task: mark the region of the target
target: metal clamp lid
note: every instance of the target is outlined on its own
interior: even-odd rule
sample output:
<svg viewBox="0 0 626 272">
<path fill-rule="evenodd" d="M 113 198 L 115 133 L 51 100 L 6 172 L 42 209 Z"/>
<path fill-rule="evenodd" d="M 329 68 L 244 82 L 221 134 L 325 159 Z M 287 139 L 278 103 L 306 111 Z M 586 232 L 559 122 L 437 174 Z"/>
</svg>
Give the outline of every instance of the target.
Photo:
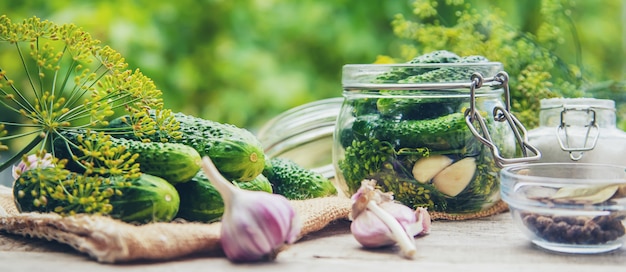
<svg viewBox="0 0 626 272">
<path fill-rule="evenodd" d="M 569 155 L 572 160 L 577 161 L 583 157 L 584 151 L 594 150 L 599 137 L 599 127 L 596 121 L 596 111 L 591 107 L 568 107 L 564 106 L 560 116 L 560 123 L 556 130 L 556 135 L 560 146 L 563 151 L 569 152 Z M 589 123 L 583 127 L 587 128 L 582 146 L 572 146 L 569 140 L 570 139 L 567 128 L 571 126 L 564 121 L 566 113 L 574 111 L 584 112 L 591 117 Z"/>
<path fill-rule="evenodd" d="M 510 94 L 508 84 L 509 77 L 507 73 L 503 71 L 497 74 L 493 77 L 485 78 L 479 73 L 475 73 L 471 76 L 470 91 L 470 108 L 465 111 L 466 124 L 477 139 L 491 149 L 495 162 L 498 167 L 502 167 L 508 164 L 520 163 L 534 161 L 541 158 L 540 150 L 529 144 L 527 137 L 527 131 L 523 125 L 510 111 Z M 489 132 L 484 118 L 479 113 L 476 108 L 476 90 L 482 87 L 484 83 L 492 83 L 497 82 L 504 88 L 505 102 L 505 107 L 497 106 L 493 109 L 493 116 L 495 121 L 500 122 L 507 122 L 514 134 L 516 141 L 522 153 L 522 157 L 504 158 L 500 153 L 498 147 L 494 143 Z M 476 129 L 474 125 L 474 120 L 478 123 L 480 130 Z"/>
</svg>

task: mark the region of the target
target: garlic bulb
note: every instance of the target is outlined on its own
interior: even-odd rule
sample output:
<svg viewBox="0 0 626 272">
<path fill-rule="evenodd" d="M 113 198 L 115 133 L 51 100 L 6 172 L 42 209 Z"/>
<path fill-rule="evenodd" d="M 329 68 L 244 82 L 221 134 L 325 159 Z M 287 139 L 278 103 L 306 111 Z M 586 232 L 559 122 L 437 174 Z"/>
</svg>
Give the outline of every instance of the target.
<svg viewBox="0 0 626 272">
<path fill-rule="evenodd" d="M 374 188 L 376 182 L 372 180 L 364 180 L 359 190 L 352 197 L 353 203 L 351 217 L 352 221 L 351 226 L 351 231 L 356 240 L 363 246 L 367 248 L 372 248 L 388 246 L 398 244 L 402 255 L 407 258 L 413 258 L 416 252 L 414 241 L 414 237 L 421 234 L 427 234 L 430 230 L 430 217 L 426 209 L 420 208 L 415 211 L 409 207 L 393 201 L 393 195 L 390 193 L 384 193 Z"/>
<path fill-rule="evenodd" d="M 221 175 L 209 157 L 204 157 L 202 165 L 203 170 L 211 182 L 220 193 L 224 201 L 225 208 L 222 218 L 221 235 L 220 239 L 223 250 L 229 260 L 236 262 L 266 261 L 275 259 L 277 254 L 288 244 L 295 242 L 300 232 L 300 226 L 294 209 L 286 198 L 280 195 L 259 191 L 248 191 L 236 187 Z"/>
<path fill-rule="evenodd" d="M 21 160 L 18 164 L 12 167 L 12 176 L 16 181 L 20 177 L 22 173 L 28 170 L 39 168 L 45 168 L 54 166 L 53 161 L 53 156 L 49 153 L 42 154 L 33 154 L 29 155 L 26 159 Z"/>
</svg>

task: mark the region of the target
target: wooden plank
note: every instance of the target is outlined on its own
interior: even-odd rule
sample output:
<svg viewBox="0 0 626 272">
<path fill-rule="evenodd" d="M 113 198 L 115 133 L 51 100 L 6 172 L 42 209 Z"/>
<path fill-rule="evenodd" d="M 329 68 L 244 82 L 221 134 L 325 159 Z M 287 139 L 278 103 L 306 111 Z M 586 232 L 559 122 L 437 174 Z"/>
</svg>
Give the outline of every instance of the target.
<svg viewBox="0 0 626 272">
<path fill-rule="evenodd" d="M 192 257 L 168 262 L 108 265 L 100 264 L 59 244 L 49 244 L 39 240 L 0 234 L 0 271 L 24 271 L 44 268 L 48 271 L 73 271 L 78 270 L 94 272 L 116 269 L 137 269 L 144 271 L 240 271 L 322 271 L 393 271 L 529 271 L 623 271 L 626 266 L 626 249 L 622 248 L 610 253 L 591 255 L 560 254 L 548 252 L 532 245 L 513 224 L 509 214 L 506 213 L 487 218 L 464 221 L 434 221 L 430 234 L 416 239 L 418 254 L 415 260 L 406 260 L 398 255 L 395 248 L 368 250 L 363 249 L 350 234 L 348 221 L 335 222 L 322 231 L 307 236 L 279 254 L 276 262 L 255 264 L 233 264 L 223 258 L 212 258 Z M 11 247 L 6 245 L 18 242 L 22 247 Z"/>
</svg>

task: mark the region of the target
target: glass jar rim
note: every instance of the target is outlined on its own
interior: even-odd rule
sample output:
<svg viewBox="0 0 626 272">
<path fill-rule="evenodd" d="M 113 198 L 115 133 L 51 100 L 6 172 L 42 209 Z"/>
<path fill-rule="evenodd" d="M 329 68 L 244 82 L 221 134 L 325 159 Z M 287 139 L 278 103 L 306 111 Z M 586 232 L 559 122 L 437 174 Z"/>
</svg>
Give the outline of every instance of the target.
<svg viewBox="0 0 626 272">
<path fill-rule="evenodd" d="M 367 63 L 347 64 L 343 65 L 343 68 L 354 68 L 358 67 L 363 68 L 376 68 L 378 69 L 386 67 L 455 67 L 488 66 L 495 66 L 502 67 L 502 62 L 490 61 L 488 62 L 459 62 L 437 63 L 387 63 L 383 64 L 379 63 Z"/>
<path fill-rule="evenodd" d="M 465 63 L 456 62 L 454 63 L 411 63 L 389 64 L 347 64 L 342 67 L 342 85 L 344 90 L 368 90 L 385 89 L 390 90 L 419 89 L 436 89 L 440 90 L 453 89 L 457 89 L 471 83 L 473 75 L 477 73 L 484 78 L 493 77 L 504 69 L 501 62 L 487 62 Z M 444 71 L 444 76 L 438 75 L 427 76 L 418 82 L 406 79 L 413 76 L 426 75 L 431 72 L 437 71 Z M 397 73 L 404 77 L 405 80 L 383 78 L 379 77 L 390 73 Z M 455 73 L 462 74 L 462 77 L 456 76 L 446 78 L 446 71 L 441 69 L 449 69 L 450 72 Z M 488 86 L 497 85 L 497 82 L 491 82 Z M 457 83 L 459 84 L 451 84 L 460 86 L 447 86 L 452 83 Z"/>
<path fill-rule="evenodd" d="M 598 163 L 544 162 L 546 163 L 538 163 L 522 164 L 507 166 L 501 169 L 499 174 L 501 178 L 501 193 L 502 199 L 510 205 L 518 208 L 549 209 L 567 209 L 572 208 L 581 212 L 585 211 L 622 210 L 626 208 L 623 203 L 603 203 L 586 206 L 581 208 L 579 204 L 568 204 L 562 203 L 557 205 L 534 200 L 516 193 L 522 186 L 536 186 L 540 185 L 558 188 L 561 186 L 583 186 L 623 185 L 626 181 L 625 167 L 619 165 Z M 576 173 L 586 173 L 590 175 L 586 177 L 572 177 Z M 568 175 L 561 176 L 557 173 L 568 173 Z M 557 172 L 551 172 L 552 169 Z"/>
<path fill-rule="evenodd" d="M 610 183 L 617 184 L 622 184 L 626 183 L 626 167 L 612 164 L 592 163 L 551 162 L 542 162 L 544 163 L 518 164 L 503 167 L 500 171 L 500 175 L 504 177 L 503 185 L 512 185 L 517 181 L 522 181 L 526 183 L 539 183 L 587 185 Z M 590 174 L 590 177 L 582 177 L 560 176 L 560 173 L 572 173 L 567 170 L 575 170 Z M 535 171 L 541 174 L 535 174 Z"/>
<path fill-rule="evenodd" d="M 560 109 L 565 107 L 576 106 L 584 106 L 596 108 L 601 109 L 615 109 L 615 101 L 608 99 L 586 98 L 549 98 L 545 99 L 540 99 L 540 110 L 555 109 Z"/>
<path fill-rule="evenodd" d="M 309 169 L 320 174 L 329 179 L 334 178 L 336 173 L 332 163 L 331 153 L 314 145 L 325 141 L 332 141 L 336 123 L 344 98 L 342 97 L 332 97 L 325 99 L 314 101 L 297 106 L 279 114 L 267 122 L 260 128 L 256 134 L 263 146 L 267 156 L 272 157 L 288 157 L 295 154 L 306 154 L 307 158 L 307 166 L 296 160 L 296 162 Z M 316 148 L 314 152 L 310 152 L 312 148 Z"/>
</svg>

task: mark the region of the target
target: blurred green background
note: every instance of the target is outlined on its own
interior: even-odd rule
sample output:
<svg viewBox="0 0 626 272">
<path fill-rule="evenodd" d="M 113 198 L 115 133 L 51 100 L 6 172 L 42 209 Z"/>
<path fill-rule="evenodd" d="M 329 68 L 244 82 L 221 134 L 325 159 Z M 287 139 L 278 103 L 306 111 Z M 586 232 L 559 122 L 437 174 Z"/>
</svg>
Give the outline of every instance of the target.
<svg viewBox="0 0 626 272">
<path fill-rule="evenodd" d="M 188 0 L 166 1 L 140 0 L 23 0 L 0 2 L 0 14 L 5 14 L 16 22 L 33 15 L 59 23 L 74 23 L 124 55 L 131 68 L 140 68 L 144 74 L 153 79 L 161 90 L 167 107 L 177 111 L 256 130 L 266 121 L 287 109 L 316 100 L 341 95 L 341 66 L 350 63 L 372 63 L 381 55 L 396 56 L 404 41 L 395 35 L 391 22 L 398 13 L 409 19 L 416 18 L 414 0 L 365 1 L 359 0 L 318 1 L 314 0 Z M 625 79 L 625 0 L 578 0 L 569 11 L 574 24 L 569 28 L 562 28 L 564 39 L 560 45 L 552 50 L 567 63 L 580 64 L 596 96 L 624 101 L 623 85 L 614 83 Z M 473 9 L 501 11 L 506 22 L 524 32 L 535 33 L 543 20 L 539 12 L 542 0 L 514 1 L 477 1 L 467 1 Z M 0 66 L 9 67 L 17 64 L 2 63 L 2 55 L 15 53 L 0 46 Z M 442 5 L 459 0 L 435 1 Z M 574 32 L 579 43 L 571 42 Z"/>
</svg>

